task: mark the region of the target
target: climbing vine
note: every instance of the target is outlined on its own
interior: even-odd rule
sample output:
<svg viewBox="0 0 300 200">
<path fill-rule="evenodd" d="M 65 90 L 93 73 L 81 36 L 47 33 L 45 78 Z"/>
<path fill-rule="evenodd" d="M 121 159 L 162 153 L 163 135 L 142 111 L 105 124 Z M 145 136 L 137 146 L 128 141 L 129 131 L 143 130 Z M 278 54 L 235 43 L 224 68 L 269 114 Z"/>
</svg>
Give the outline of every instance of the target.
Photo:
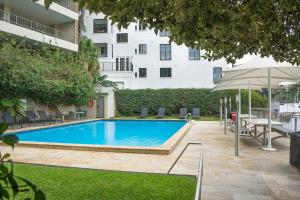
<svg viewBox="0 0 300 200">
<path fill-rule="evenodd" d="M 67 52 L 49 45 L 45 44 L 41 47 L 30 43 L 26 40 L 18 41 L 6 34 L 1 34 L 0 37 L 0 97 L 11 99 L 14 98 L 30 98 L 38 102 L 50 104 L 69 104 L 82 105 L 95 96 L 95 85 L 100 76 L 99 71 L 98 54 L 98 50 L 89 39 L 82 37 L 79 46 L 79 52 Z"/>
</svg>

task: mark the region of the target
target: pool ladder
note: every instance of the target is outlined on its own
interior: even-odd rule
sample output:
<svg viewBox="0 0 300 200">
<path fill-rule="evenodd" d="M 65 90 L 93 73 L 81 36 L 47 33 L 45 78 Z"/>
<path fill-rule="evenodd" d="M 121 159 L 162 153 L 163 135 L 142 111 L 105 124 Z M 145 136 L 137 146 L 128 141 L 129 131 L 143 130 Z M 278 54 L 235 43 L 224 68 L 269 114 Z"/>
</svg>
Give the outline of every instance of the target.
<svg viewBox="0 0 300 200">
<path fill-rule="evenodd" d="M 185 116 L 184 120 L 185 118 L 185 121 L 191 123 L 192 117 L 191 113 L 189 113 Z"/>
</svg>

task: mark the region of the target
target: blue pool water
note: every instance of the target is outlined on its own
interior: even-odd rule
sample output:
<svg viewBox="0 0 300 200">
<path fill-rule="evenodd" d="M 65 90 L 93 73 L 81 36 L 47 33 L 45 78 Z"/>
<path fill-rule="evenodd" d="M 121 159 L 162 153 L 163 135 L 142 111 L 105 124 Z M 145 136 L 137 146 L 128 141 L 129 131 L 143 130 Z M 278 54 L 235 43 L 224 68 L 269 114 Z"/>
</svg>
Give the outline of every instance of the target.
<svg viewBox="0 0 300 200">
<path fill-rule="evenodd" d="M 65 143 L 80 144 L 105 145 L 113 145 L 136 146 L 147 146 L 152 147 L 161 145 L 166 141 L 182 127 L 183 127 L 186 121 L 170 121 L 124 120 L 98 120 L 100 121 L 95 121 L 83 123 L 43 129 L 36 130 L 17 133 L 20 141 L 43 142 Z"/>
</svg>

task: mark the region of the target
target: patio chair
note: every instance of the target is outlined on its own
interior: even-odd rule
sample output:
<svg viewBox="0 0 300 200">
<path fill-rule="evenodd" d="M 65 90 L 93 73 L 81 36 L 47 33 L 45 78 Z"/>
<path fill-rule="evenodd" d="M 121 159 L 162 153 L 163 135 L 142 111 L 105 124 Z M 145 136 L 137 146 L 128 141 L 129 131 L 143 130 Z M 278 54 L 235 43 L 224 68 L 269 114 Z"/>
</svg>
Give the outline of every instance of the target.
<svg viewBox="0 0 300 200">
<path fill-rule="evenodd" d="M 145 107 L 141 109 L 141 112 L 140 117 L 143 118 L 147 117 L 148 115 L 148 108 L 145 108 Z"/>
<path fill-rule="evenodd" d="M 20 125 L 21 129 L 22 127 L 22 123 L 17 123 L 15 119 L 13 117 L 9 111 L 5 112 L 1 115 L 3 115 L 4 122 L 6 123 L 13 129 L 15 125 Z"/>
<path fill-rule="evenodd" d="M 187 114 L 187 108 L 180 108 L 180 113 L 179 117 L 180 119 L 184 119 Z"/>
<path fill-rule="evenodd" d="M 25 111 L 25 114 L 27 118 L 27 120 L 29 123 L 29 125 L 34 124 L 41 122 L 42 122 L 42 121 L 38 119 L 37 114 L 36 116 L 35 112 L 31 111 Z"/>
<path fill-rule="evenodd" d="M 198 108 L 193 108 L 192 111 L 192 117 L 196 118 L 200 118 L 200 109 Z"/>
<path fill-rule="evenodd" d="M 165 117 L 165 108 L 159 108 L 157 118 L 161 118 Z"/>
<path fill-rule="evenodd" d="M 76 115 L 76 113 L 72 111 L 69 111 L 68 115 L 68 119 L 72 121 L 73 120 L 77 120 L 78 118 Z"/>
<path fill-rule="evenodd" d="M 42 111 L 37 111 L 40 118 L 41 122 L 46 123 L 47 122 L 51 124 L 53 122 L 55 125 L 55 122 L 59 122 L 61 120 L 50 119 L 45 111 L 41 110 Z"/>
</svg>

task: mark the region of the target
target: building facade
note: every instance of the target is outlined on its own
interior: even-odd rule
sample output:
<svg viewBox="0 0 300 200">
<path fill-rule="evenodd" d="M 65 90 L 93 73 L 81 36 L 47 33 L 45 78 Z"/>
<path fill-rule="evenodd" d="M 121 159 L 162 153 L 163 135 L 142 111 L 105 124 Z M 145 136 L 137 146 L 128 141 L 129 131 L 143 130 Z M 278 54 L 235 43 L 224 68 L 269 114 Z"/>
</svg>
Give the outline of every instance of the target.
<svg viewBox="0 0 300 200">
<path fill-rule="evenodd" d="M 78 18 L 79 20 L 78 5 L 68 0 L 57 0 L 56 3 L 51 4 L 50 8 L 46 10 L 43 0 L 39 0 L 35 2 L 31 0 L 0 0 L 0 32 L 9 33 L 16 37 L 21 39 L 25 38 L 34 43 L 47 43 L 60 48 L 71 51 L 78 51 Z"/>
<path fill-rule="evenodd" d="M 128 28 L 119 30 L 115 25 L 111 25 L 111 21 L 102 14 L 92 14 L 86 10 L 83 14 L 84 28 L 81 34 L 86 36 L 91 39 L 95 45 L 99 47 L 99 59 L 101 70 L 101 74 L 107 75 L 108 79 L 118 83 L 120 88 L 138 89 L 149 88 L 157 89 L 160 88 L 209 88 L 213 86 L 214 80 L 220 71 L 228 65 L 223 59 L 212 62 L 205 60 L 201 57 L 203 50 L 189 48 L 184 45 L 178 45 L 174 43 L 169 43 L 169 37 L 170 33 L 164 30 L 157 35 L 153 31 L 148 29 L 141 23 L 131 23 Z"/>
</svg>

